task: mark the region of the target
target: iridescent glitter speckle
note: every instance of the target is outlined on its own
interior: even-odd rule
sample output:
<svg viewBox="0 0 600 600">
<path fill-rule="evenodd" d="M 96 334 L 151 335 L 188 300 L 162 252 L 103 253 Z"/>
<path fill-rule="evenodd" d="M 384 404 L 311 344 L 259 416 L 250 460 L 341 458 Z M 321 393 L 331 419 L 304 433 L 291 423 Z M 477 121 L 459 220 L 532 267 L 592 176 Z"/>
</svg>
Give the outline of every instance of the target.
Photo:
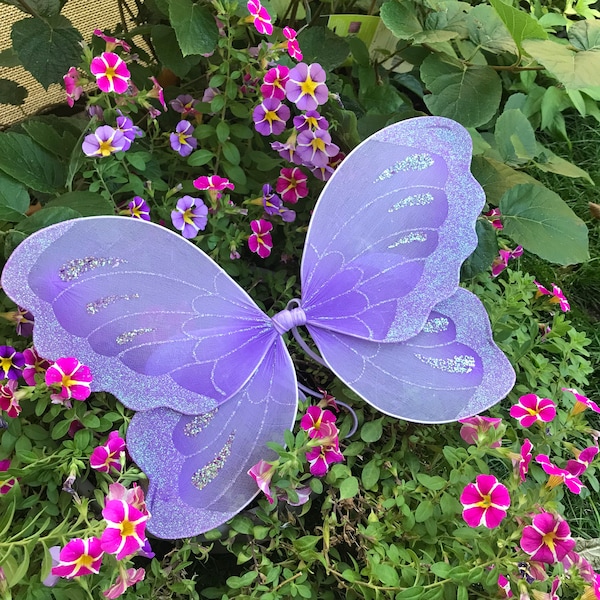
<svg viewBox="0 0 600 600">
<path fill-rule="evenodd" d="M 425 242 L 427 239 L 427 235 L 422 232 L 415 232 L 413 231 L 399 239 L 394 243 L 389 245 L 388 248 L 392 249 L 393 248 L 413 242 Z"/>
<path fill-rule="evenodd" d="M 475 360 L 473 356 L 467 355 L 458 355 L 451 358 L 437 358 L 424 356 L 420 354 L 416 354 L 415 356 L 424 363 L 432 367 L 448 373 L 466 374 L 471 372 L 475 367 Z"/>
<path fill-rule="evenodd" d="M 128 262 L 124 259 L 118 258 L 90 257 L 83 257 L 85 258 L 74 259 L 62 265 L 59 270 L 59 276 L 62 281 L 71 281 L 76 279 L 86 272 L 106 266 L 115 267 Z"/>
<path fill-rule="evenodd" d="M 140 328 L 129 331 L 117 336 L 116 341 L 117 345 L 123 345 L 130 342 L 135 338 L 140 335 L 154 331 L 154 328 Z"/>
<path fill-rule="evenodd" d="M 426 333 L 437 333 L 441 332 L 446 331 L 449 325 L 449 320 L 444 317 L 437 317 L 428 320 L 425 324 L 422 331 Z"/>
<path fill-rule="evenodd" d="M 409 156 L 401 161 L 396 162 L 393 166 L 386 169 L 375 179 L 374 183 L 388 179 L 399 172 L 410 171 L 420 171 L 431 167 L 435 162 L 429 153 L 421 153 Z"/>
<path fill-rule="evenodd" d="M 422 194 L 418 194 L 410 195 L 400 200 L 394 204 L 388 210 L 390 213 L 405 207 L 414 206 L 423 206 L 431 203 L 434 199 L 433 195 L 429 193 Z"/>
<path fill-rule="evenodd" d="M 125 300 L 138 299 L 140 296 L 136 293 L 132 294 L 116 295 L 107 296 L 86 304 L 86 312 L 89 314 L 96 314 L 102 309 L 106 308 L 110 305 L 119 300 Z"/>
<path fill-rule="evenodd" d="M 231 453 L 231 448 L 236 435 L 234 430 L 229 436 L 224 446 L 212 461 L 194 473 L 191 479 L 192 484 L 199 490 L 201 490 L 212 481 L 213 481 L 219 472 L 224 466 L 227 459 Z"/>
<path fill-rule="evenodd" d="M 190 422 L 186 423 L 183 429 L 184 435 L 188 437 L 192 437 L 196 435 L 202 431 L 212 420 L 218 412 L 218 407 L 208 412 L 198 415 L 193 418 Z"/>
</svg>

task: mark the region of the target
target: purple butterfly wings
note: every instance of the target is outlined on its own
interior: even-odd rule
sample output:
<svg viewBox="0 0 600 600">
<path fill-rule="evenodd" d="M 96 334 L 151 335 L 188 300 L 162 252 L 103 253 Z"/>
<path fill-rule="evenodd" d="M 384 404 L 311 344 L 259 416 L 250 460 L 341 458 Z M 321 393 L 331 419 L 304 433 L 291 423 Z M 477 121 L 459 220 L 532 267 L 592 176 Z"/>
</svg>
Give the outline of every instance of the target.
<svg viewBox="0 0 600 600">
<path fill-rule="evenodd" d="M 439 118 L 418 118 L 393 125 L 371 137 L 348 156 L 325 187 L 311 220 L 301 271 L 303 291 L 299 308 L 269 318 L 218 265 L 180 236 L 154 224 L 121 217 L 96 217 L 63 222 L 32 235 L 17 248 L 3 272 L 2 283 L 8 295 L 35 315 L 34 342 L 40 354 L 52 359 L 71 354 L 90 366 L 94 375 L 94 389 L 110 391 L 136 412 L 126 437 L 131 455 L 149 477 L 150 531 L 161 538 L 193 536 L 219 525 L 241 510 L 258 492 L 246 470 L 268 455 L 266 441 L 283 442 L 283 431 L 293 425 L 297 404 L 296 376 L 281 334 L 294 325 L 306 325 L 325 361 L 344 382 L 379 410 L 396 417 L 427 423 L 451 421 L 480 412 L 505 396 L 514 383 L 514 371 L 493 341 L 486 313 L 478 299 L 458 286 L 459 267 L 476 245 L 474 222 L 484 203 L 484 193 L 469 173 L 471 149 L 469 134 L 455 122 Z"/>
</svg>

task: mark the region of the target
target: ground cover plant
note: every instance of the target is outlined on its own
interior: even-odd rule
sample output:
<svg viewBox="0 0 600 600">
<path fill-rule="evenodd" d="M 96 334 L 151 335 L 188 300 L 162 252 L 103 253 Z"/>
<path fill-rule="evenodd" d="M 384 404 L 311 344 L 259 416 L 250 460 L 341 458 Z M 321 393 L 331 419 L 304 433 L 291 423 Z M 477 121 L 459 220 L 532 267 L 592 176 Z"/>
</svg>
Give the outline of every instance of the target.
<svg viewBox="0 0 600 600">
<path fill-rule="evenodd" d="M 121 29 L 108 32 L 100 21 L 93 39 L 85 40 L 60 13 L 63 2 L 9 1 L 24 12 L 12 31 L 13 49 L 0 55 L 3 67 L 21 63 L 44 85 L 62 83 L 72 116 L 34 116 L 0 134 L 0 213 L 4 260 L 29 235 L 50 224 L 82 216 L 113 214 L 160 223 L 195 243 L 232 276 L 269 315 L 283 309 L 288 298 L 298 294 L 298 268 L 311 211 L 323 185 L 347 153 L 370 134 L 395 121 L 426 114 L 452 118 L 468 128 L 474 143 L 472 170 L 486 192 L 487 204 L 476 224 L 480 244 L 462 268 L 462 285 L 478 295 L 488 311 L 495 339 L 516 370 L 517 382 L 507 399 L 484 414 L 457 424 L 423 426 L 390 418 L 374 410 L 292 344 L 290 348 L 303 385 L 316 392 L 302 403 L 294 430 L 276 450 L 278 458 L 258 463 L 251 472 L 262 495 L 228 524 L 199 537 L 172 542 L 146 537 L 145 476 L 129 458 L 124 438 L 133 414 L 107 393 L 88 393 L 94 374 L 73 355 L 49 362 L 32 347 L 32 316 L 2 296 L 0 479 L 0 593 L 6 598 L 401 598 L 600 598 L 595 558 L 576 538 L 598 538 L 598 401 L 595 262 L 598 236 L 587 203 L 596 199 L 600 74 L 597 10 L 588 2 L 506 4 L 496 0 L 472 5 L 454 0 L 363 4 L 145 0 L 130 14 L 125 4 Z M 9 77 L 0 81 L 0 102 L 19 104 L 28 92 Z M 380 14 L 382 25 L 371 41 L 365 34 L 366 17 Z M 336 12 L 348 25 L 331 30 L 326 15 Z"/>
</svg>

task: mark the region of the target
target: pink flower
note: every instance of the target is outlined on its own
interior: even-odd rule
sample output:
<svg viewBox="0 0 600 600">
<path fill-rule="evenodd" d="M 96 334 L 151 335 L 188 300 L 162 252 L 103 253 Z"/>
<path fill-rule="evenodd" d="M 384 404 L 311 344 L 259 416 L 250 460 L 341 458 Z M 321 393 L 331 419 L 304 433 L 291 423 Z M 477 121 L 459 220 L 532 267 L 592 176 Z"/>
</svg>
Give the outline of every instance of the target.
<svg viewBox="0 0 600 600">
<path fill-rule="evenodd" d="M 281 195 L 282 199 L 286 202 L 293 203 L 297 203 L 300 198 L 304 198 L 308 195 L 307 176 L 297 167 L 291 168 L 281 168 L 280 175 L 276 183 L 276 192 Z"/>
<path fill-rule="evenodd" d="M 264 98 L 274 98 L 282 101 L 285 97 L 285 85 L 288 79 L 289 72 L 289 68 L 283 65 L 279 65 L 268 70 L 265 74 L 263 80 L 263 84 L 260 89 L 261 93 Z"/>
<path fill-rule="evenodd" d="M 85 400 L 91 393 L 90 386 L 92 379 L 90 368 L 82 364 L 75 358 L 69 357 L 66 358 L 60 358 L 51 366 L 47 370 L 45 376 L 45 381 L 48 386 L 60 386 L 60 392 L 51 396 L 53 400 L 68 400 L 72 398 L 76 400 Z"/>
<path fill-rule="evenodd" d="M 98 86 L 102 92 L 114 92 L 118 94 L 122 94 L 126 92 L 129 84 L 130 74 L 126 64 L 117 54 L 110 52 L 103 52 L 99 57 L 95 57 L 91 62 L 90 67 L 91 72 L 96 76 Z"/>
<path fill-rule="evenodd" d="M 248 245 L 251 252 L 257 253 L 261 258 L 265 258 L 270 255 L 273 245 L 272 238 L 270 232 L 273 227 L 271 223 L 263 219 L 251 221 L 250 225 L 253 233 L 250 236 L 248 240 Z"/>
<path fill-rule="evenodd" d="M 290 27 L 285 27 L 282 31 L 283 35 L 287 40 L 287 49 L 290 57 L 297 61 L 301 61 L 303 58 L 302 52 L 301 52 L 297 38 L 297 31 Z"/>
<path fill-rule="evenodd" d="M 130 52 L 130 48 L 129 44 L 122 40 L 117 38 L 106 35 L 99 29 L 95 29 L 93 32 L 94 35 L 103 39 L 106 43 L 106 51 L 111 52 L 119 46 L 123 48 L 125 52 Z"/>
<path fill-rule="evenodd" d="M 143 580 L 145 576 L 145 570 L 142 568 L 137 569 L 131 568 L 124 571 L 122 569 L 115 582 L 116 583 L 103 592 L 103 595 L 108 599 L 113 600 L 119 597 L 130 587 Z"/>
<path fill-rule="evenodd" d="M 8 493 L 16 483 L 18 481 L 13 477 L 6 477 L 0 476 L 0 496 Z M 10 467 L 11 459 L 0 460 L 0 473 L 6 472 Z"/>
<path fill-rule="evenodd" d="M 270 483 L 276 467 L 271 463 L 261 460 L 251 468 L 248 473 L 255 481 L 260 489 L 265 495 L 270 503 L 273 505 L 274 501 L 270 487 Z"/>
<path fill-rule="evenodd" d="M 28 348 L 23 351 L 25 362 L 22 375 L 26 383 L 31 386 L 36 386 L 35 374 L 44 374 L 51 364 L 51 362 L 39 356 L 39 355 L 34 347 Z"/>
<path fill-rule="evenodd" d="M 16 380 L 10 380 L 5 384 L 0 386 L 0 410 L 6 412 L 7 416 L 11 418 L 17 418 L 22 409 L 19 403 L 19 397 L 15 394 L 18 384 Z"/>
<path fill-rule="evenodd" d="M 112 467 L 120 473 L 122 469 L 120 457 L 121 453 L 125 451 L 125 440 L 120 437 L 119 432 L 113 430 L 109 435 L 105 445 L 96 447 L 93 451 L 90 457 L 90 466 L 94 469 L 104 472 L 109 472 Z"/>
<path fill-rule="evenodd" d="M 535 284 L 538 290 L 535 297 L 539 297 L 545 295 L 551 296 L 549 302 L 554 304 L 558 303 L 562 311 L 566 312 L 570 311 L 570 305 L 564 294 L 561 289 L 552 282 L 552 292 L 551 292 L 539 283 L 534 280 L 534 284 Z"/>
<path fill-rule="evenodd" d="M 262 6 L 259 0 L 249 0 L 247 4 L 247 8 L 250 13 L 254 25 L 259 34 L 266 35 L 271 35 L 273 32 L 273 26 L 271 21 L 271 17 L 268 12 L 267 9 Z"/>
<path fill-rule="evenodd" d="M 572 416 L 584 411 L 587 408 L 591 408 L 595 413 L 600 413 L 600 406 L 588 398 L 578 393 L 576 389 L 570 388 L 560 388 L 564 391 L 570 392 L 575 396 L 576 402 L 574 407 L 571 412 Z"/>
<path fill-rule="evenodd" d="M 577 476 L 564 469 L 562 469 L 551 463 L 547 455 L 537 455 L 535 459 L 542 467 L 543 470 L 550 476 L 547 483 L 547 488 L 552 488 L 563 483 L 564 483 L 571 492 L 579 495 L 584 486 Z"/>
<path fill-rule="evenodd" d="M 193 181 L 193 186 L 200 190 L 207 190 L 210 192 L 218 192 L 216 195 L 217 198 L 221 197 L 221 192 L 227 189 L 234 190 L 235 185 L 226 178 L 221 177 L 217 175 L 212 175 L 210 176 L 203 176 L 199 177 Z"/>
<path fill-rule="evenodd" d="M 572 539 L 569 524 L 558 516 L 545 512 L 534 515 L 532 525 L 524 528 L 520 544 L 523 551 L 530 555 L 532 560 L 552 564 L 560 561 L 575 547 L 576 541 Z"/>
<path fill-rule="evenodd" d="M 525 439 L 521 447 L 520 454 L 520 458 L 517 460 L 513 460 L 513 466 L 515 467 L 516 475 L 518 475 L 521 483 L 525 481 L 526 477 L 532 457 L 531 451 L 533 447 L 533 445 L 529 439 Z"/>
<path fill-rule="evenodd" d="M 574 448 L 574 452 L 576 455 L 576 459 L 569 460 L 566 465 L 566 470 L 570 472 L 573 475 L 577 476 L 582 474 L 587 469 L 598 453 L 599 450 L 597 446 L 592 446 L 580 451 Z"/>
<path fill-rule="evenodd" d="M 290 70 L 288 80 L 286 84 L 286 95 L 289 101 L 294 103 L 299 110 L 316 110 L 318 106 L 324 104 L 328 99 L 328 89 L 325 83 L 326 77 L 326 73 L 319 63 L 313 63 L 309 65 L 304 63 L 300 63 Z"/>
<path fill-rule="evenodd" d="M 59 564 L 52 568 L 51 574 L 70 579 L 74 577 L 91 574 L 98 574 L 101 565 L 103 553 L 100 541 L 96 536 L 91 538 L 83 539 L 76 538 L 70 541 L 67 544 L 61 551 L 59 557 Z"/>
<path fill-rule="evenodd" d="M 471 527 L 477 527 L 482 525 L 490 529 L 498 527 L 500 523 L 506 516 L 506 512 L 510 505 L 510 497 L 507 488 L 503 485 L 492 475 L 477 475 L 476 483 L 471 483 L 466 486 L 461 494 L 460 501 L 464 507 L 462 515 L 466 523 Z"/>
<path fill-rule="evenodd" d="M 79 73 L 75 67 L 71 67 L 63 77 L 67 99 L 67 104 L 72 108 L 75 102 L 80 98 L 83 93 L 83 86 L 80 85 L 81 77 Z"/>
<path fill-rule="evenodd" d="M 475 416 L 458 421 L 463 424 L 460 431 L 460 436 L 467 444 L 474 445 L 487 441 L 488 437 L 486 434 L 490 429 L 498 429 L 502 419 L 498 418 L 491 418 L 475 415 Z M 489 446 L 492 448 L 501 447 L 501 440 L 496 440 Z"/>
<path fill-rule="evenodd" d="M 502 215 L 499 208 L 494 208 L 489 211 L 483 214 L 489 219 L 492 225 L 495 229 L 502 230 L 503 226 L 502 221 L 498 218 Z"/>
<path fill-rule="evenodd" d="M 106 523 L 106 528 L 102 534 L 101 541 L 103 551 L 113 555 L 119 560 L 131 555 L 144 546 L 145 542 L 145 526 L 149 516 L 122 500 L 108 500 L 102 513 Z"/>
<path fill-rule="evenodd" d="M 158 99 L 164 110 L 167 111 L 167 107 L 164 98 L 164 93 L 162 87 L 156 78 L 152 76 L 153 77 L 148 77 L 153 84 L 153 88 L 147 92 L 146 97 L 150 98 L 154 98 Z"/>
<path fill-rule="evenodd" d="M 323 433 L 325 430 L 329 434 L 329 429 L 324 427 L 322 431 L 322 426 L 327 423 L 334 423 L 336 420 L 336 416 L 328 410 L 323 410 L 319 407 L 314 405 L 308 407 L 306 414 L 302 417 L 300 425 L 303 430 L 307 431 L 309 436 L 311 439 L 323 437 Z"/>
<path fill-rule="evenodd" d="M 513 593 L 510 588 L 510 583 L 508 579 L 503 575 L 499 573 L 498 580 L 498 586 L 500 590 L 500 594 L 501 594 L 503 598 L 513 598 Z"/>
<path fill-rule="evenodd" d="M 519 257 L 523 254 L 523 250 L 522 246 L 518 246 L 513 250 L 499 250 L 499 256 L 495 258 L 492 264 L 492 276 L 495 277 L 499 275 L 503 270 L 507 268 L 509 260 L 514 259 Z"/>
<path fill-rule="evenodd" d="M 554 402 L 547 398 L 541 398 L 534 394 L 527 394 L 520 397 L 519 402 L 510 408 L 510 416 L 517 419 L 521 426 L 528 428 L 536 422 L 550 422 L 556 417 L 556 410 Z"/>
<path fill-rule="evenodd" d="M 145 501 L 143 489 L 134 482 L 132 488 L 125 488 L 122 484 L 115 482 L 109 486 L 109 492 L 106 498 L 106 502 L 113 500 L 121 500 L 139 511 L 145 515 L 149 515 Z"/>
<path fill-rule="evenodd" d="M 330 422 L 321 423 L 322 435 L 318 438 L 323 444 L 314 447 L 305 454 L 306 458 L 309 463 L 309 469 L 311 474 L 318 477 L 323 477 L 327 472 L 330 464 L 341 462 L 345 459 L 339 449 L 338 431 L 334 424 Z"/>
</svg>

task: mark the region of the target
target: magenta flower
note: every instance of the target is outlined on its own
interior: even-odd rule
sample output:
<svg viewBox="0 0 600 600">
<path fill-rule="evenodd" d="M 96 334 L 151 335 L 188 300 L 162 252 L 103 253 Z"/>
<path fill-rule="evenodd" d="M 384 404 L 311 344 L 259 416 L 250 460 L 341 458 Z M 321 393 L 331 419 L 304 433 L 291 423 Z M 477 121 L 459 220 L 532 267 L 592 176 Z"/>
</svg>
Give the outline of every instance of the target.
<svg viewBox="0 0 600 600">
<path fill-rule="evenodd" d="M 142 567 L 138 569 L 132 568 L 125 570 L 121 570 L 114 584 L 102 593 L 108 600 L 113 600 L 119 597 L 130 587 L 141 581 L 145 578 L 145 571 Z"/>
<path fill-rule="evenodd" d="M 478 415 L 469 418 L 458 420 L 462 425 L 460 432 L 460 436 L 467 444 L 474 445 L 487 441 L 489 436 L 485 434 L 492 428 L 497 430 L 502 420 L 499 418 L 493 418 L 483 417 Z M 501 447 L 501 440 L 497 440 L 491 444 L 491 448 Z"/>
<path fill-rule="evenodd" d="M 8 477 L 0 475 L 0 495 L 6 494 L 13 488 L 17 481 L 14 477 Z M 0 474 L 5 473 L 10 467 L 11 459 L 6 459 L 4 460 L 0 460 Z"/>
<path fill-rule="evenodd" d="M 149 221 L 151 220 L 149 215 L 150 209 L 148 205 L 144 199 L 139 196 L 134 196 L 133 200 L 128 203 L 128 212 L 131 217 L 142 220 Z"/>
<path fill-rule="evenodd" d="M 320 428 L 322 435 L 318 438 L 322 443 L 308 451 L 305 456 L 309 464 L 309 469 L 311 474 L 318 477 L 323 477 L 327 472 L 331 464 L 344 461 L 343 455 L 339 449 L 338 431 L 335 425 L 330 422 L 322 422 Z"/>
<path fill-rule="evenodd" d="M 110 52 L 120 46 L 124 49 L 125 52 L 130 52 L 130 48 L 129 44 L 122 40 L 111 36 L 106 35 L 99 29 L 95 29 L 93 32 L 94 35 L 101 38 L 106 42 L 106 51 Z"/>
<path fill-rule="evenodd" d="M 181 114 L 185 117 L 194 117 L 200 114 L 195 108 L 199 101 L 195 99 L 189 94 L 181 94 L 174 99 L 169 102 L 170 105 L 173 110 Z"/>
<path fill-rule="evenodd" d="M 251 252 L 256 253 L 262 258 L 266 258 L 270 255 L 273 245 L 271 234 L 272 224 L 264 219 L 260 219 L 251 221 L 250 225 L 253 233 L 250 236 L 248 240 L 248 245 Z"/>
<path fill-rule="evenodd" d="M 216 197 L 221 198 L 221 192 L 227 189 L 234 190 L 235 185 L 226 178 L 221 177 L 217 175 L 213 175 L 211 176 L 203 176 L 199 177 L 193 181 L 193 186 L 200 190 L 207 190 L 211 193 L 216 192 Z"/>
<path fill-rule="evenodd" d="M 129 84 L 130 74 L 126 64 L 117 54 L 110 52 L 103 52 L 99 57 L 95 57 L 91 62 L 90 67 L 91 72 L 96 77 L 98 86 L 102 92 L 114 92 L 118 94 L 122 94 L 126 92 Z"/>
<path fill-rule="evenodd" d="M 516 474 L 519 478 L 521 483 L 525 482 L 526 477 L 532 457 L 531 449 L 533 449 L 533 445 L 529 439 L 525 439 L 521 447 L 520 452 L 520 456 L 517 460 L 513 460 L 513 467 L 515 468 Z"/>
<path fill-rule="evenodd" d="M 17 418 L 22 409 L 19 403 L 19 397 L 15 394 L 18 384 L 16 380 L 12 379 L 5 384 L 0 386 L 0 411 L 6 412 L 7 416 L 11 418 Z"/>
<path fill-rule="evenodd" d="M 543 470 L 550 476 L 547 483 L 547 488 L 552 488 L 563 483 L 564 483 L 571 492 L 576 494 L 580 494 L 584 486 L 578 477 L 565 469 L 562 469 L 551 463 L 547 455 L 537 455 L 535 459 L 542 467 Z"/>
<path fill-rule="evenodd" d="M 171 217 L 173 225 L 182 232 L 183 237 L 190 239 L 196 237 L 197 234 L 205 229 L 208 221 L 208 208 L 200 198 L 196 198 L 186 195 L 178 200 L 175 210 L 171 212 Z"/>
<path fill-rule="evenodd" d="M 562 311 L 566 312 L 570 311 L 570 305 L 566 297 L 560 288 L 553 283 L 552 284 L 552 292 L 551 292 L 539 283 L 534 280 L 534 284 L 535 284 L 538 290 L 535 297 L 541 297 L 542 295 L 546 295 L 551 297 L 549 302 L 554 304 L 558 303 Z"/>
<path fill-rule="evenodd" d="M 158 99 L 161 105 L 166 112 L 167 108 L 164 98 L 163 88 L 155 77 L 152 76 L 148 78 L 153 84 L 153 88 L 147 92 L 146 97 L 149 98 L 153 98 Z"/>
<path fill-rule="evenodd" d="M 296 148 L 296 154 L 304 165 L 308 165 L 318 167 L 326 167 L 330 159 L 339 153 L 339 147 L 331 142 L 331 136 L 327 131 L 319 129 L 315 130 L 308 129 L 298 134 Z"/>
<path fill-rule="evenodd" d="M 252 18 L 252 21 L 257 31 L 262 35 L 272 35 L 273 31 L 273 26 L 271 21 L 271 17 L 268 12 L 267 9 L 262 6 L 259 0 L 249 0 L 247 4 L 247 8 Z"/>
<path fill-rule="evenodd" d="M 194 127 L 187 120 L 183 120 L 178 123 L 175 132 L 170 134 L 170 144 L 172 149 L 184 157 L 189 156 L 193 150 L 197 147 L 198 140 L 193 137 Z"/>
<path fill-rule="evenodd" d="M 264 98 L 274 98 L 282 101 L 285 97 L 285 85 L 288 80 L 289 68 L 283 65 L 279 65 L 266 72 L 262 82 L 264 82 L 260 89 L 261 93 Z"/>
<path fill-rule="evenodd" d="M 543 422 L 547 423 L 552 421 L 556 415 L 556 410 L 555 403 L 551 400 L 547 398 L 541 398 L 534 394 L 527 394 L 521 397 L 517 403 L 510 408 L 510 416 L 518 420 L 521 426 L 528 428 L 536 422 Z"/>
<path fill-rule="evenodd" d="M 501 272 L 507 268 L 509 260 L 518 258 L 523 254 L 523 250 L 522 246 L 518 246 L 513 250 L 499 250 L 499 256 L 495 258 L 492 264 L 492 276 L 494 277 L 498 276 Z"/>
<path fill-rule="evenodd" d="M 270 487 L 271 480 L 275 471 L 275 466 L 271 463 L 261 460 L 249 470 L 248 473 L 255 481 L 259 488 L 265 495 L 270 503 L 273 504 L 274 502 L 273 496 Z"/>
<path fill-rule="evenodd" d="M 278 99 L 274 98 L 265 98 L 262 103 L 255 107 L 253 114 L 253 120 L 255 125 L 255 129 L 263 136 L 274 135 L 279 135 L 285 130 L 287 121 L 290 116 L 290 109 Z"/>
<path fill-rule="evenodd" d="M 24 359 L 23 377 L 26 383 L 31 386 L 36 386 L 35 374 L 44 374 L 51 364 L 51 362 L 39 356 L 39 355 L 34 347 L 25 349 L 23 353 Z"/>
<path fill-rule="evenodd" d="M 520 544 L 521 549 L 531 556 L 531 560 L 552 564 L 560 561 L 575 547 L 576 541 L 572 539 L 570 529 L 567 522 L 552 514 L 544 512 L 534 516 L 532 525 L 524 528 Z"/>
<path fill-rule="evenodd" d="M 300 198 L 304 198 L 308 195 L 307 176 L 297 167 L 291 168 L 282 168 L 278 179 L 276 183 L 276 190 L 281 196 L 284 201 L 296 204 Z"/>
<path fill-rule="evenodd" d="M 123 133 L 125 139 L 123 141 L 123 151 L 128 151 L 136 137 L 142 137 L 143 133 L 142 129 L 134 125 L 133 121 L 128 117 L 121 115 L 116 118 L 117 130 Z"/>
<path fill-rule="evenodd" d="M 118 431 L 114 431 L 109 434 L 107 441 L 104 445 L 95 447 L 90 457 L 90 466 L 94 469 L 103 472 L 109 472 L 112 467 L 114 469 L 120 473 L 122 469 L 121 462 L 121 453 L 125 452 L 126 445 L 125 440 L 121 438 Z"/>
<path fill-rule="evenodd" d="M 499 574 L 498 578 L 498 582 L 499 592 L 503 598 L 513 598 L 513 593 L 510 588 L 510 582 L 503 574 Z"/>
<path fill-rule="evenodd" d="M 298 132 L 309 130 L 316 130 L 318 129 L 327 130 L 329 126 L 328 121 L 315 110 L 311 110 L 306 112 L 306 113 L 293 118 L 293 122 L 294 126 Z"/>
<path fill-rule="evenodd" d="M 84 539 L 76 538 L 68 542 L 60 552 L 58 565 L 52 568 L 51 574 L 69 579 L 75 577 L 91 574 L 98 574 L 104 553 L 101 547 L 100 540 L 95 537 Z"/>
<path fill-rule="evenodd" d="M 330 433 L 328 426 L 322 429 L 323 425 L 327 423 L 335 423 L 336 417 L 333 413 L 328 410 L 324 410 L 317 406 L 309 406 L 305 414 L 302 418 L 300 425 L 303 430 L 307 431 L 309 436 L 311 439 L 323 437 L 324 432 L 328 434 Z"/>
<path fill-rule="evenodd" d="M 70 67 L 67 73 L 63 77 L 67 99 L 67 104 L 72 108 L 75 102 L 80 98 L 83 93 L 83 87 L 81 84 L 82 79 L 79 73 L 75 67 Z"/>
<path fill-rule="evenodd" d="M 102 513 L 106 523 L 106 527 L 101 538 L 101 544 L 104 552 L 116 555 L 116 559 L 120 560 L 134 553 L 144 546 L 146 540 L 145 531 L 146 521 L 150 517 L 122 500 L 108 500 Z"/>
<path fill-rule="evenodd" d="M 122 151 L 131 144 L 122 131 L 113 128 L 107 125 L 98 127 L 93 133 L 86 136 L 82 144 L 82 150 L 86 155 L 91 157 L 95 156 L 106 157 L 116 152 Z"/>
<path fill-rule="evenodd" d="M 300 63 L 290 70 L 288 80 L 286 84 L 286 93 L 287 99 L 295 104 L 299 110 L 307 111 L 312 110 L 316 110 L 318 106 L 324 104 L 328 98 L 328 89 L 325 84 L 326 74 L 323 68 L 317 62 L 310 65 L 304 63 Z"/>
<path fill-rule="evenodd" d="M 588 398 L 578 393 L 577 389 L 569 388 L 560 388 L 565 391 L 571 392 L 575 397 L 576 403 L 574 407 L 571 412 L 572 416 L 584 411 L 587 408 L 591 408 L 595 413 L 600 413 L 600 406 L 596 403 Z"/>
<path fill-rule="evenodd" d="M 462 516 L 468 526 L 473 527 L 484 526 L 491 529 L 496 528 L 505 517 L 510 504 L 510 497 L 507 488 L 503 485 L 492 475 L 477 475 L 476 483 L 471 483 L 466 486 L 461 494 L 460 501 L 464 506 Z"/>
<path fill-rule="evenodd" d="M 60 358 L 49 367 L 45 375 L 45 383 L 51 387 L 60 387 L 60 391 L 50 397 L 57 401 L 74 399 L 80 401 L 86 399 L 91 393 L 90 387 L 92 380 L 92 375 L 89 368 L 81 363 L 75 358 L 72 357 Z"/>
<path fill-rule="evenodd" d="M 578 476 L 585 472 L 598 453 L 599 450 L 597 446 L 592 446 L 580 451 L 575 449 L 576 459 L 568 460 L 565 469 L 573 475 Z"/>
<path fill-rule="evenodd" d="M 297 31 L 290 27 L 285 27 L 282 32 L 287 41 L 287 50 L 290 57 L 297 61 L 301 61 L 303 58 L 302 52 L 301 52 L 297 38 Z"/>
<path fill-rule="evenodd" d="M 495 229 L 502 230 L 503 226 L 502 222 L 500 219 L 501 213 L 499 208 L 494 208 L 489 211 L 482 214 L 488 218 Z"/>
<path fill-rule="evenodd" d="M 25 361 L 23 354 L 16 351 L 12 346 L 0 346 L 0 374 L 3 379 L 11 379 L 16 380 L 21 376 Z"/>
</svg>

